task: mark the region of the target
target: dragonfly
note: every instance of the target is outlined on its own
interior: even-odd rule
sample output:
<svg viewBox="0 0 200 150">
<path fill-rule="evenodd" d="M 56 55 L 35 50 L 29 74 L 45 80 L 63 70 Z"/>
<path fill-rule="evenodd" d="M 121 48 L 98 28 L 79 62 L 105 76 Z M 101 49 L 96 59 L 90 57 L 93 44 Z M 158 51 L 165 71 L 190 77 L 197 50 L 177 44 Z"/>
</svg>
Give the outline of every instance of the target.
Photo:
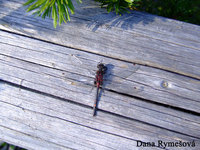
<svg viewBox="0 0 200 150">
<path fill-rule="evenodd" d="M 73 81 L 73 85 L 76 86 L 76 90 L 77 92 L 81 92 L 85 94 L 91 94 L 95 87 L 97 88 L 96 94 L 96 98 L 94 102 L 93 109 L 93 116 L 95 116 L 97 108 L 97 103 L 99 96 L 100 91 L 104 92 L 104 89 L 108 88 L 108 89 L 112 88 L 112 84 L 113 84 L 117 85 L 115 87 L 119 85 L 127 79 L 135 72 L 139 69 L 140 66 L 136 64 L 125 62 L 123 61 L 110 59 L 102 56 L 98 56 L 97 58 L 88 57 L 80 54 L 69 54 L 66 61 L 69 65 L 68 70 L 70 66 L 72 70 L 71 72 L 76 73 L 78 74 L 76 79 L 75 80 L 75 75 L 72 75 Z"/>
<path fill-rule="evenodd" d="M 132 63 L 129 63 L 117 60 L 119 61 L 117 62 L 116 60 L 112 61 L 113 60 L 109 61 L 109 59 L 103 58 L 100 57 L 100 60 L 90 59 L 83 57 L 79 54 L 70 54 L 67 59 L 68 63 L 74 68 L 77 68 L 72 70 L 75 71 L 79 71 L 76 73 L 86 76 L 94 78 L 96 74 L 96 70 L 97 64 L 103 63 L 106 68 L 107 68 L 106 72 L 104 76 L 104 79 L 106 83 L 110 82 L 113 77 L 118 77 L 117 83 L 118 82 L 122 82 L 125 80 L 139 69 L 140 66 L 136 64 Z M 93 80 L 92 82 L 86 79 L 80 79 L 79 81 L 82 83 L 91 84 L 89 85 L 93 84 Z"/>
<path fill-rule="evenodd" d="M 94 102 L 93 111 L 93 116 L 97 115 L 96 114 L 96 109 L 98 100 L 100 87 L 102 87 L 103 83 L 103 79 L 105 79 L 103 77 L 107 70 L 107 68 L 103 63 L 99 63 L 97 66 L 98 70 L 96 73 L 96 77 L 94 83 L 96 85 L 97 89 L 96 98 Z"/>
</svg>

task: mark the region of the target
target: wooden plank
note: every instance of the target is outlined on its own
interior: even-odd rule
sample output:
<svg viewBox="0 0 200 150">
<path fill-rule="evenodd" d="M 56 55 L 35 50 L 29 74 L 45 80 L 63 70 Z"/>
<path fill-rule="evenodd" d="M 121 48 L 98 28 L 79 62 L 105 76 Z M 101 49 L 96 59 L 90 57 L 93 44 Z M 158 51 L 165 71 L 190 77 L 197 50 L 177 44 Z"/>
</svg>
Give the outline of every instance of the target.
<svg viewBox="0 0 200 150">
<path fill-rule="evenodd" d="M 177 141 L 188 142 L 195 141 L 196 147 L 200 144 L 198 139 L 180 134 L 161 128 L 156 127 L 139 122 L 108 114 L 100 111 L 96 117 L 92 117 L 91 113 L 93 109 L 81 106 L 80 106 L 47 96 L 41 95 L 24 89 L 20 89 L 1 82 L 0 85 L 1 98 L 0 103 L 0 133 L 5 129 L 7 131 L 0 135 L 1 139 L 9 137 L 13 138 L 13 134 L 24 139 L 24 142 L 21 142 L 21 146 L 27 147 L 28 144 L 30 149 L 35 149 L 39 146 L 45 146 L 43 142 L 47 142 L 51 145 L 59 147 L 63 147 L 61 149 L 69 148 L 76 149 L 137 149 L 136 144 L 137 140 L 156 142 L 159 140 L 168 141 Z M 38 146 L 34 148 L 33 145 L 38 142 Z M 18 137 L 13 143 L 19 139 Z M 29 135 L 28 137 L 23 135 Z M 33 144 L 29 145 L 29 142 Z M 27 144 L 23 143 L 27 142 Z"/>
<path fill-rule="evenodd" d="M 93 102 L 96 94 L 96 89 L 92 88 L 91 82 L 94 80 L 85 76 L 62 70 L 58 70 L 32 63 L 26 62 L 9 57 L 3 56 L 0 55 L 0 79 L 6 81 L 41 92 L 62 98 L 66 100 L 71 101 L 89 106 L 93 106 Z M 123 116 L 157 126 L 170 130 L 199 138 L 200 138 L 200 117 L 198 116 L 179 111 L 143 101 L 116 93 L 105 90 L 101 95 L 100 102 L 98 106 L 99 109 L 102 110 Z M 88 83 L 82 84 L 77 84 L 84 80 L 88 81 Z M 187 128 L 187 130 L 184 129 Z"/>
<path fill-rule="evenodd" d="M 85 19 L 91 21 L 91 23 L 87 25 L 94 30 L 99 28 L 97 27 L 102 27 L 102 28 L 106 27 L 108 29 L 112 27 L 115 27 L 117 31 L 126 30 L 131 33 L 138 34 L 142 34 L 146 36 L 151 37 L 155 39 L 158 39 L 172 43 L 176 43 L 187 47 L 191 47 L 197 50 L 200 45 L 198 40 L 199 36 L 198 31 L 200 31 L 199 26 L 175 20 L 153 15 L 147 13 L 135 11 L 130 13 L 131 14 L 126 14 L 120 17 L 116 17 L 114 13 L 107 14 L 105 10 L 100 8 L 97 2 L 87 0 L 80 5 L 74 4 L 76 8 L 76 13 L 70 17 L 74 18 Z M 24 11 L 24 7 L 20 8 L 25 0 L 18 1 L 10 0 L 3 3 L 2 5 L 12 9 L 12 10 L 7 9 L 10 13 L 17 8 Z M 170 36 L 170 38 L 165 38 L 168 37 Z"/>
<path fill-rule="evenodd" d="M 199 113 L 200 101 L 199 99 L 200 95 L 200 81 L 198 80 L 186 77 L 168 72 L 153 68 L 136 64 L 134 66 L 133 64 L 117 60 L 101 56 L 64 47 L 20 36 L 0 31 L 0 40 L 1 45 L 0 54 L 8 56 L 10 57 L 1 56 L 1 63 L 7 63 L 8 66 L 4 67 L 2 64 L 1 72 L 11 75 L 17 75 L 15 68 L 11 71 L 7 70 L 7 67 L 12 66 L 24 68 L 28 69 L 27 64 L 16 60 L 9 60 L 9 57 L 15 58 L 38 64 L 47 67 L 46 69 L 42 68 L 38 71 L 37 67 L 31 68 L 31 65 L 29 70 L 34 69 L 36 73 L 42 72 L 48 76 L 55 76 L 58 78 L 51 78 L 51 83 L 48 77 L 42 80 L 47 81 L 45 86 L 52 87 L 52 84 L 58 83 L 55 86 L 60 86 L 70 88 L 75 88 L 76 92 L 90 92 L 93 84 L 95 71 L 97 63 L 101 60 L 105 63 L 110 65 L 107 80 L 105 84 L 106 89 L 134 96 L 167 105 L 181 108 Z M 22 68 L 23 74 L 18 74 L 18 78 L 27 79 L 26 74 Z M 35 77 L 34 81 L 44 78 L 39 76 Z M 126 78 L 123 77 L 123 73 L 131 75 Z M 83 83 L 80 85 L 72 85 L 76 82 L 70 80 L 78 81 L 76 83 Z M 34 74 L 26 72 L 31 76 Z M 59 74 L 57 70 L 62 70 Z M 43 84 L 43 81 L 39 82 Z"/>
<path fill-rule="evenodd" d="M 47 19 L 44 23 L 40 18 L 35 18 L 25 15 L 24 14 L 24 8 L 19 8 L 21 4 L 13 1 L 3 2 L 1 9 L 2 24 L 6 25 L 1 27 L 1 29 L 17 32 L 33 37 L 53 42 L 67 46 L 103 55 L 128 61 L 151 66 L 178 73 L 200 79 L 199 58 L 200 54 L 199 33 L 200 27 L 193 25 L 150 15 L 137 12 L 132 14 L 132 16 L 126 15 L 121 19 L 116 16 L 111 14 L 106 17 L 105 10 L 100 10 L 97 8 L 84 8 L 87 6 L 83 6 L 77 9 L 77 15 L 73 17 L 72 22 L 69 23 L 55 30 L 52 26 L 52 20 Z M 94 6 L 93 2 L 87 1 L 86 4 L 92 3 L 90 7 Z M 125 30 L 126 26 L 131 29 Z M 8 5 L 9 3 L 15 4 L 17 5 Z M 143 20 L 147 20 L 145 24 Z"/>
<path fill-rule="evenodd" d="M 47 142 L 46 143 L 45 139 L 42 140 L 38 138 L 36 138 L 25 133 L 16 131 L 11 128 L 7 127 L 4 126 L 4 127 L 0 125 L 0 139 L 10 144 L 17 145 L 17 146 L 32 150 L 35 149 L 45 150 L 46 149 L 52 150 L 59 149 L 68 149 L 65 147 L 57 145 L 59 144 Z M 0 117 L 0 121 L 2 120 Z"/>
</svg>

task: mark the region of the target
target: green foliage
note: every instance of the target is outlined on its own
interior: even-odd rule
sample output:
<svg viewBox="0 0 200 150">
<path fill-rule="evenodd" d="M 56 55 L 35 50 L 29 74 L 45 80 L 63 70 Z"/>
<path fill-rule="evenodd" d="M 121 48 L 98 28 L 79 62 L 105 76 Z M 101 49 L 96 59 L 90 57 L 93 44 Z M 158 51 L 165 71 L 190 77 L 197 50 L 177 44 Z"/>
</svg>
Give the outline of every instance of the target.
<svg viewBox="0 0 200 150">
<path fill-rule="evenodd" d="M 151 13 L 166 17 L 175 19 L 200 25 L 200 0 L 142 0 L 139 4 L 137 8 L 137 9 Z"/>
<path fill-rule="evenodd" d="M 7 149 L 12 150 L 27 150 L 13 145 L 10 145 L 10 144 L 3 142 L 5 143 L 0 144 L 0 150 L 9 150 Z"/>
<path fill-rule="evenodd" d="M 192 23 L 200 25 L 200 0 L 95 0 L 101 3 L 101 7 L 105 7 L 109 13 L 113 11 L 117 12 L 115 13 L 120 15 L 125 12 L 128 12 L 128 10 L 133 9 L 137 10 L 144 11 L 162 16 L 175 19 Z M 36 16 L 40 16 L 43 18 L 47 17 L 45 16 L 51 17 L 52 15 L 54 27 L 58 26 L 57 25 L 57 22 L 59 22 L 59 25 L 64 22 L 70 21 L 70 14 L 74 14 L 74 8 L 73 4 L 71 0 L 29 0 L 23 5 L 27 6 L 28 5 L 27 11 L 33 11 L 33 12 Z M 80 3 L 81 3 L 81 0 L 75 0 Z"/>
<path fill-rule="evenodd" d="M 200 0 L 95 0 L 101 2 L 101 7 L 106 7 L 108 12 L 114 11 L 117 13 L 115 14 L 120 14 L 128 10 L 128 9 L 132 9 L 136 10 L 143 11 L 162 16 L 175 19 L 200 25 Z"/>
<path fill-rule="evenodd" d="M 72 15 L 73 13 L 74 15 L 74 8 L 73 4 L 71 0 L 29 0 L 23 5 L 26 6 L 30 6 L 27 8 L 27 12 L 34 11 L 33 14 L 37 15 L 35 16 L 40 16 L 43 18 L 48 17 L 46 16 L 51 17 L 52 15 L 54 27 L 56 28 L 57 24 L 57 21 L 59 21 L 59 25 L 60 25 L 64 22 L 70 21 L 70 11 Z M 83 2 L 80 0 L 76 2 Z"/>
<path fill-rule="evenodd" d="M 131 9 L 137 7 L 139 3 L 142 0 L 95 0 L 101 3 L 101 7 L 106 7 L 106 8 L 108 12 L 115 11 L 117 15 L 118 14 L 120 15 L 125 12 L 129 12 L 128 9 Z"/>
<path fill-rule="evenodd" d="M 5 147 L 6 147 L 7 144 L 6 143 L 2 143 L 1 145 L 0 143 L 0 150 L 1 150 Z"/>
</svg>

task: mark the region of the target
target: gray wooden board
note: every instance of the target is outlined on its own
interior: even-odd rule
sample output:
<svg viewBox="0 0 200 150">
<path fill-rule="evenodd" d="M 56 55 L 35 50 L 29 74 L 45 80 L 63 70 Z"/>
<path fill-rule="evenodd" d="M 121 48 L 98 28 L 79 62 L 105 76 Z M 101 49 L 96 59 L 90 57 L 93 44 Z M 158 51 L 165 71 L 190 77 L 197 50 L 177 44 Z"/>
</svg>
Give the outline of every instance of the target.
<svg viewBox="0 0 200 150">
<path fill-rule="evenodd" d="M 85 105 L 92 106 L 95 97 L 96 89 L 91 87 L 93 87 L 90 82 L 94 82 L 92 78 L 85 75 L 74 73 L 77 70 L 72 70 L 69 72 L 65 71 L 65 68 L 61 68 L 64 70 L 60 70 L 20 60 L 6 56 L 0 55 L 0 79 L 23 86 L 32 89 L 49 94 L 56 96 Z M 130 118 L 134 119 L 170 130 L 193 136 L 200 138 L 200 117 L 160 106 L 143 101 L 133 98 L 104 90 L 101 96 L 100 101 L 98 108 L 105 111 L 121 115 Z M 22 53 L 24 57 L 19 58 L 23 59 L 28 56 L 33 56 L 33 54 L 27 53 L 28 49 Z M 6 48 L 1 45 L 1 50 L 8 52 L 12 48 Z M 16 47 L 18 51 L 11 51 L 15 54 L 19 54 L 20 50 Z M 85 80 L 89 83 L 81 84 L 77 84 L 84 80 Z M 191 106 L 189 101 L 187 107 Z M 39 55 L 37 56 L 42 56 L 42 53 Z M 49 59 L 48 55 L 44 55 L 47 57 Z M 117 62 L 113 63 L 117 65 Z M 71 68 L 77 68 L 72 66 Z M 58 65 L 55 63 L 56 67 Z"/>
<path fill-rule="evenodd" d="M 193 149 L 197 149 L 199 144 L 199 139 L 197 139 L 170 131 L 142 123 L 137 121 L 131 120 L 116 116 L 111 115 L 100 111 L 96 117 L 91 116 L 92 109 L 77 105 L 58 99 L 57 99 L 32 92 L 0 82 L 0 92 L 1 96 L 0 103 L 0 134 L 0 139 L 8 141 L 16 136 L 16 140 L 11 141 L 15 144 L 20 141 L 19 145 L 32 149 L 37 149 L 43 147 L 42 149 L 46 149 L 45 147 L 47 142 L 47 148 L 53 145 L 52 149 L 56 147 L 56 149 L 72 148 L 73 149 L 137 149 L 141 149 L 136 147 L 136 141 L 141 140 L 145 142 L 149 141 L 156 143 L 158 140 L 162 140 L 166 142 L 172 141 L 176 142 L 177 141 L 188 142 L 195 141 L 196 145 Z"/>
<path fill-rule="evenodd" d="M 40 84 L 44 82 L 40 79 L 45 77 L 46 86 L 51 87 L 57 86 L 66 88 L 72 90 L 72 89 L 76 92 L 80 92 L 87 94 L 94 90 L 93 87 L 94 76 L 97 64 L 101 59 L 105 63 L 110 65 L 107 78 L 105 85 L 106 89 L 126 94 L 169 105 L 170 106 L 179 107 L 188 110 L 194 111 L 200 113 L 200 81 L 195 79 L 190 78 L 153 68 L 136 64 L 134 66 L 133 64 L 117 60 L 101 56 L 64 47 L 52 44 L 9 33 L 0 31 L 0 41 L 1 45 L 0 51 L 2 63 L 7 63 L 8 66 L 3 68 L 3 64 L 1 70 L 2 74 L 7 72 L 10 75 L 17 75 L 22 79 L 32 79 L 28 76 L 34 76 L 32 72 L 26 73 L 29 66 L 32 71 L 32 65 L 30 66 L 25 63 L 15 60 L 9 60 L 11 57 L 30 62 L 38 64 L 42 66 L 35 67 L 37 75 L 40 72 L 47 75 L 45 76 L 39 75 L 31 80 L 35 82 L 37 79 Z M 8 70 L 7 67 L 12 67 L 14 65 L 26 69 L 21 71 L 21 74 L 17 74 L 15 68 Z M 127 72 L 129 76 L 124 79 L 123 74 Z M 167 87 L 163 86 L 166 82 Z M 50 93 L 54 95 L 59 93 Z M 44 66 L 48 66 L 44 70 Z M 7 56 L 9 57 L 4 57 L 3 55 Z M 41 69 L 36 69 L 41 67 Z"/>
<path fill-rule="evenodd" d="M 195 136 L 198 143 L 200 136 L 199 132 L 200 120 L 199 116 L 190 114 L 143 101 L 139 99 L 121 95 L 123 93 L 172 106 L 181 108 L 199 113 L 200 81 L 165 71 L 167 70 L 200 79 L 199 63 L 199 27 L 194 25 L 172 20 L 143 13 L 135 12 L 130 15 L 124 15 L 121 19 L 112 14 L 107 15 L 103 9 L 98 9 L 92 1 L 86 1 L 72 18 L 72 22 L 57 29 L 52 28 L 52 20 L 48 19 L 46 21 L 24 14 L 24 8 L 20 8 L 23 3 L 9 0 L 0 2 L 0 18 L 1 29 L 22 34 L 74 48 L 72 49 L 0 31 L 0 79 L 25 87 L 65 99 L 64 101 L 30 92 L 4 84 L 0 84 L 1 102 L 0 128 L 1 139 L 32 149 L 39 149 L 47 143 L 54 149 L 72 148 L 77 149 L 125 149 L 135 147 L 137 138 L 145 141 L 162 139 L 168 141 L 180 140 L 191 141 Z M 101 60 L 110 66 L 111 74 L 107 79 L 105 89 L 100 100 L 98 114 L 96 118 L 91 117 L 92 109 L 65 102 L 71 101 L 92 107 L 95 91 L 92 85 L 97 63 Z M 103 56 L 107 56 L 139 64 L 128 63 Z M 128 70 L 130 75 L 126 78 L 121 74 Z M 102 56 L 76 50 L 78 49 L 102 55 Z M 128 119 L 110 114 L 111 113 L 127 117 Z M 142 66 L 146 64 L 153 67 Z M 157 67 L 165 70 L 154 69 Z M 107 91 L 111 90 L 117 93 Z"/>
<path fill-rule="evenodd" d="M 31 136 L 25 133 L 14 130 L 13 129 L 8 127 L 9 126 L 4 126 L 0 125 L 0 139 L 7 143 L 19 146 L 30 150 L 37 149 L 44 150 L 49 149 L 47 150 L 63 149 L 65 148 L 66 150 L 66 147 L 61 146 L 55 143 L 51 143 L 47 141 L 45 141 L 45 139 L 42 140 L 39 138 Z M 0 121 L 1 122 L 3 120 L 1 116 Z"/>
<path fill-rule="evenodd" d="M 200 79 L 200 64 L 199 60 L 200 54 L 200 46 L 199 42 L 200 36 L 200 27 L 193 25 L 173 20 L 138 12 L 134 12 L 130 15 L 124 15 L 121 20 L 119 17 L 112 14 L 106 15 L 106 11 L 96 7 L 94 9 L 95 3 L 87 0 L 84 5 L 78 5 L 76 15 L 72 16 L 72 20 L 71 22 L 56 29 L 52 28 L 52 20 L 48 19 L 43 21 L 39 18 L 35 18 L 23 13 L 25 12 L 24 8 L 20 8 L 22 4 L 14 1 L 7 1 L 0 4 L 5 7 L 0 7 L 1 13 L 1 29 L 12 31 L 49 41 L 79 49 L 107 56 L 151 66 L 175 72 Z"/>
</svg>

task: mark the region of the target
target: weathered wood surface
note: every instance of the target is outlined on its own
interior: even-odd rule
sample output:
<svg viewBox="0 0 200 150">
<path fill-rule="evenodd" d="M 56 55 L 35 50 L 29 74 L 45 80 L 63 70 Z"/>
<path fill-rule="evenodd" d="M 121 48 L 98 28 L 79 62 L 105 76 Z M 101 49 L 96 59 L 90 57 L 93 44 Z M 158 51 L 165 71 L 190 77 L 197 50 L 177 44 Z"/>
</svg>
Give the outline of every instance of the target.
<svg viewBox="0 0 200 150">
<path fill-rule="evenodd" d="M 107 15 L 106 11 L 96 7 L 95 2 L 90 1 L 86 1 L 76 9 L 77 13 L 72 16 L 72 22 L 62 26 L 58 29 L 54 29 L 52 25 L 52 20 L 48 19 L 44 22 L 39 18 L 35 18 L 24 13 L 26 8 L 21 8 L 24 0 L 18 2 L 11 0 L 7 1 L 2 1 L 0 10 L 1 24 L 1 29 L 18 32 L 29 36 L 71 47 L 91 52 L 124 60 L 167 70 L 200 79 L 200 65 L 199 61 L 200 53 L 200 27 L 198 26 L 185 23 L 164 18 L 137 12 L 125 15 L 121 17 L 111 14 Z"/>
<path fill-rule="evenodd" d="M 26 92 L 19 88 L 22 87 L 27 88 L 36 92 L 41 92 L 52 97 L 58 97 L 64 100 L 74 102 L 77 104 L 82 104 L 85 106 L 92 106 L 95 93 L 95 89 L 92 88 L 93 77 L 88 72 L 88 70 L 95 70 L 98 60 L 103 59 L 105 63 L 115 64 L 111 76 L 115 76 L 115 68 L 118 70 L 122 69 L 121 73 L 124 68 L 119 66 L 125 66 L 129 64 L 127 63 L 109 58 L 103 58 L 103 56 L 99 56 L 55 45 L 31 39 L 21 36 L 1 31 L 0 68 L 0 74 L 1 80 L 11 83 L 16 84 L 18 91 L 22 94 Z M 152 140 L 153 141 L 159 140 L 160 136 L 160 132 L 166 132 L 163 134 L 178 134 L 185 136 L 188 141 L 194 138 L 197 142 L 200 138 L 200 117 L 198 116 L 182 112 L 156 104 L 149 103 L 133 97 L 122 95 L 117 92 L 121 91 L 115 86 L 121 84 L 125 91 L 120 92 L 129 92 L 130 88 L 127 86 L 135 86 L 130 84 L 126 84 L 126 80 L 120 82 L 120 74 L 117 81 L 113 79 L 118 77 L 112 77 L 111 85 L 105 88 L 114 91 L 112 92 L 105 90 L 101 97 L 99 105 L 100 113 L 101 115 L 101 110 L 105 111 L 109 113 L 115 114 L 133 119 L 142 123 L 140 124 L 148 124 L 144 126 L 157 128 L 156 132 L 159 136 Z M 12 93 L 12 95 L 20 95 L 12 90 L 4 84 L 1 85 L 1 99 L 8 98 L 4 102 L 9 99 L 15 102 L 17 100 L 9 97 L 4 91 L 10 90 L 6 93 Z M 71 57 L 70 53 L 80 57 L 78 57 L 82 63 L 90 63 L 90 68 L 84 68 L 86 65 L 75 66 L 68 57 Z M 132 75 L 137 77 L 136 73 L 141 70 L 138 76 L 142 76 L 141 80 L 147 79 L 142 75 L 148 72 L 148 67 L 137 65 L 137 71 Z M 162 75 L 165 73 L 160 73 L 161 70 L 155 69 L 154 76 Z M 126 136 L 126 138 L 132 138 L 136 136 L 127 133 L 127 134 L 119 136 Z M 88 117 L 92 118 L 92 109 L 88 109 Z M 187 77 L 180 77 L 186 80 L 184 85 L 182 82 L 183 87 L 190 83 L 187 82 Z M 198 84 L 194 85 L 196 80 L 190 79 L 190 80 L 195 80 L 189 84 L 197 88 Z M 146 135 L 146 139 L 150 140 L 152 135 Z M 135 127 L 131 120 L 128 125 Z M 136 86 L 139 94 L 142 90 Z M 51 104 L 46 103 L 46 107 L 51 107 Z M 120 134 L 116 131 L 113 131 L 112 134 Z M 22 47 L 28 43 L 28 47 Z M 82 122 L 84 121 L 80 119 L 78 123 Z M 36 96 L 32 96 L 34 101 Z M 140 139 L 137 135 L 135 139 Z M 7 113 L 4 108 L 2 111 Z M 80 84 L 83 81 L 87 82 Z M 173 97 L 176 99 L 177 95 Z M 12 41 L 14 43 L 8 43 Z M 16 45 L 20 43 L 22 45 Z M 42 48 L 43 45 L 46 48 Z M 177 80 L 179 79 L 177 74 Z M 64 108 L 60 110 L 66 109 L 68 108 Z M 7 127 L 11 125 L 9 123 Z M 22 104 L 26 102 L 21 102 Z"/>
<path fill-rule="evenodd" d="M 7 0 L 9 1 L 0 1 L 0 101 L 0 139 L 31 149 L 141 149 L 136 146 L 136 140 L 155 142 L 162 140 L 168 142 L 173 141 L 195 141 L 197 146 L 192 149 L 199 149 L 200 145 L 200 68 L 200 46 L 199 42 L 200 32 L 200 27 L 198 26 L 138 12 L 120 17 L 110 14 L 106 14 L 104 9 L 99 9 L 95 3 L 87 1 L 82 5 L 75 7 L 80 7 L 72 17 L 71 22 L 56 29 L 52 28 L 52 20 L 48 19 L 44 21 L 24 13 L 23 1 Z M 109 67 L 106 77 L 105 86 L 100 98 L 99 109 L 96 117 L 92 118 L 92 107 L 96 92 L 93 86 L 94 76 L 97 63 L 102 60 Z M 126 78 L 123 74 L 127 74 Z"/>
<path fill-rule="evenodd" d="M 197 145 L 199 139 L 193 138 L 161 128 L 144 124 L 144 123 L 119 117 L 100 111 L 96 117 L 91 117 L 92 110 L 91 108 L 76 105 L 62 100 L 39 94 L 16 87 L 11 86 L 2 82 L 0 84 L 2 96 L 0 102 L 1 106 L 0 113 L 0 129 L 4 128 L 7 130 L 13 130 L 23 135 L 19 136 L 14 140 L 17 140 L 25 135 L 29 135 L 30 141 L 35 141 L 30 146 L 28 141 L 26 145 L 27 138 L 21 142 L 30 148 L 39 149 L 60 149 L 66 148 L 79 149 L 128 149 L 132 150 L 136 144 L 136 140 L 149 141 L 155 141 L 159 140 L 168 141 L 190 141 L 195 140 Z M 12 139 L 12 132 L 9 136 L 9 132 L 0 130 L 3 135 Z M 47 147 L 39 147 L 47 142 Z"/>
<path fill-rule="evenodd" d="M 176 107 L 179 107 L 186 110 L 189 110 L 200 113 L 200 81 L 198 80 L 182 76 L 161 70 L 136 64 L 133 64 L 93 54 L 72 49 L 56 45 L 51 44 L 21 36 L 3 32 L 1 30 L 0 35 L 0 42 L 2 46 L 0 53 L 7 56 L 30 62 L 39 64 L 51 68 L 56 69 L 52 75 L 56 77 L 55 73 L 57 74 L 59 80 L 55 82 L 55 79 L 51 79 L 47 78 L 47 82 L 53 82 L 46 85 L 52 86 L 52 83 L 57 83 L 57 86 L 62 86 L 75 89 L 75 94 L 79 88 L 79 92 L 86 94 L 88 94 L 83 91 L 90 93 L 92 86 L 93 88 L 94 75 L 90 73 L 90 70 L 95 72 L 97 63 L 101 60 L 107 64 L 111 64 L 110 72 L 105 87 L 106 89 L 121 93 L 129 94 L 131 96 L 137 96 L 137 97 Z M 127 70 L 132 74 L 126 79 L 120 76 Z M 86 85 L 76 87 L 75 81 L 83 82 L 84 80 Z M 46 74 L 50 74 L 50 68 L 46 72 L 39 68 L 39 72 L 43 72 Z M 62 71 L 69 71 L 66 73 L 64 72 L 60 74 L 56 73 L 58 69 Z M 37 77 L 32 79 L 34 81 L 38 78 L 40 79 L 41 77 Z M 163 84 L 166 82 L 168 85 L 166 88 Z M 4 71 L 2 68 L 2 72 L 6 72 L 6 66 Z M 9 71 L 15 75 L 14 71 Z M 14 65 L 15 62 L 9 62 Z M 40 83 L 45 79 L 38 81 Z M 27 69 L 26 65 L 22 65 Z M 21 79 L 25 79 L 22 76 Z M 44 89 L 50 92 L 50 90 Z"/>
<path fill-rule="evenodd" d="M 22 86 L 41 92 L 52 95 L 72 101 L 81 104 L 91 106 L 93 105 L 93 100 L 97 89 L 93 89 L 90 83 L 94 79 L 89 79 L 87 84 L 77 84 L 84 79 L 87 80 L 87 77 L 64 71 L 56 70 L 36 64 L 26 62 L 9 57 L 0 55 L 0 70 L 1 80 L 2 80 L 17 84 L 18 86 Z M 133 98 L 116 93 L 110 92 L 105 90 L 101 97 L 99 105 L 99 109 L 134 119 L 135 119 L 175 131 L 179 131 L 188 135 L 195 136 L 200 138 L 200 118 L 186 113 L 181 113 L 172 109 L 159 106 L 149 103 L 140 101 L 136 98 Z M 188 130 L 183 131 L 186 126 Z M 163 120 L 163 118 L 168 118 L 168 120 Z M 129 89 L 127 86 L 127 92 Z M 24 50 L 24 54 L 26 53 Z M 193 122 L 193 124 L 190 123 Z"/>
</svg>

